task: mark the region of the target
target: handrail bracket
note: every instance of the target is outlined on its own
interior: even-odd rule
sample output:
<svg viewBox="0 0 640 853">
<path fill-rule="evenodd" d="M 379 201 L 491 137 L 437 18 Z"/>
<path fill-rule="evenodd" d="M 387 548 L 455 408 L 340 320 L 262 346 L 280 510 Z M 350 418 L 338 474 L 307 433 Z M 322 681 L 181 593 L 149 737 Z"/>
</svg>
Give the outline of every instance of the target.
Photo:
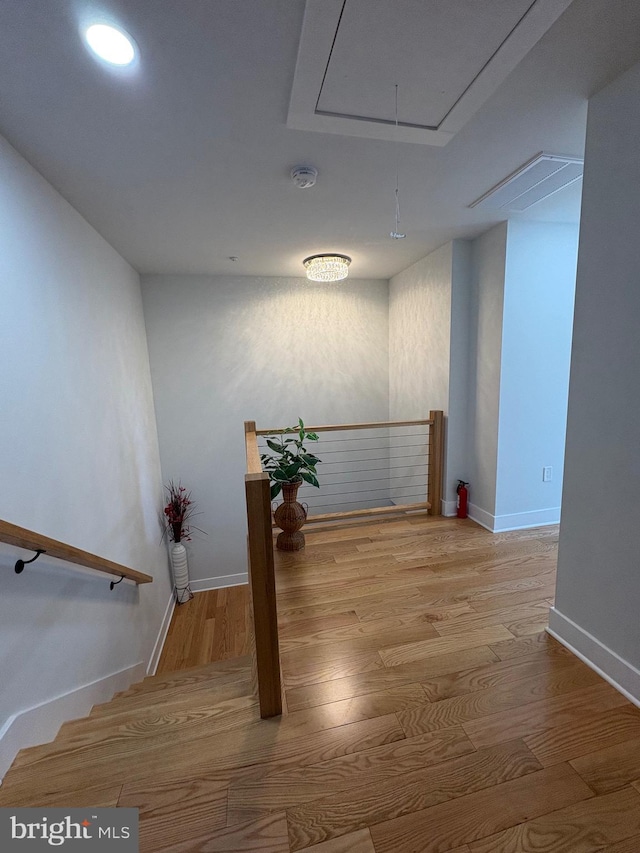
<svg viewBox="0 0 640 853">
<path fill-rule="evenodd" d="M 46 553 L 46 549 L 37 549 L 34 557 L 29 560 L 18 559 L 15 564 L 15 570 L 16 574 L 22 573 L 26 565 L 33 562 L 38 559 L 41 554 Z"/>
</svg>

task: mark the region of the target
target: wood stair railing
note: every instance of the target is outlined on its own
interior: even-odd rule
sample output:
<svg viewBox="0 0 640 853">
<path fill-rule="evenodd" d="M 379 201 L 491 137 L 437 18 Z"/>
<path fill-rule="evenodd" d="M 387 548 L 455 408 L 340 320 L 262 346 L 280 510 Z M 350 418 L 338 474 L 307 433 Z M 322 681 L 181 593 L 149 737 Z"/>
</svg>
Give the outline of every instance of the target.
<svg viewBox="0 0 640 853">
<path fill-rule="evenodd" d="M 263 472 L 258 448 L 255 422 L 245 422 L 247 470 L 245 482 L 248 528 L 248 554 L 250 601 L 249 605 L 254 661 L 254 668 L 260 707 L 261 718 L 277 716 L 282 713 L 282 693 L 277 622 L 276 596 L 269 475 Z"/>
<path fill-rule="evenodd" d="M 46 553 L 47 557 L 52 557 L 99 571 L 117 577 L 130 580 L 137 584 L 150 583 L 154 580 L 151 576 L 83 550 L 10 523 L 0 519 L 0 541 L 12 545 L 32 551 Z M 28 560 L 19 560 L 16 564 L 16 572 L 21 572 Z"/>
</svg>

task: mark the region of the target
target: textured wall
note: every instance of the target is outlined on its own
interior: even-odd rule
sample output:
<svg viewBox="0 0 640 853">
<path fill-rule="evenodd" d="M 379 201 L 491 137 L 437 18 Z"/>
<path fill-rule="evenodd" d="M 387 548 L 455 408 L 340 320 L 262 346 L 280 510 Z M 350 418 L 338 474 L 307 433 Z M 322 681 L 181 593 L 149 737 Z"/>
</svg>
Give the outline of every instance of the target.
<svg viewBox="0 0 640 853">
<path fill-rule="evenodd" d="M 189 546 L 192 577 L 198 579 L 229 577 L 239 580 L 246 571 L 244 487 L 244 420 L 256 420 L 260 428 L 287 426 L 301 416 L 309 424 L 386 420 L 388 416 L 388 286 L 386 281 L 349 280 L 341 285 L 321 286 L 302 279 L 237 277 L 143 276 L 143 294 L 164 480 L 181 478 L 192 490 L 202 514 L 197 522 L 209 536 L 195 538 Z"/>
<path fill-rule="evenodd" d="M 20 576 L 13 573 L 17 549 L 0 545 L 0 726 L 11 715 L 149 658 L 170 593 L 166 550 L 160 543 L 161 483 L 157 439 L 138 274 L 6 143 L 0 140 L 0 245 L 2 254 L 0 332 L 0 448 L 0 518 L 154 575 L 156 583 L 138 588 L 125 582 L 110 594 L 107 577 L 68 567 L 43 555 Z"/>
<path fill-rule="evenodd" d="M 444 511 L 451 511 L 454 504 L 456 479 L 466 475 L 466 423 L 468 356 L 469 268 L 469 248 L 466 241 L 455 241 L 442 247 L 391 279 L 389 306 L 390 347 L 389 390 L 391 419 L 407 419 L 427 417 L 431 409 L 442 409 L 448 422 L 445 461 Z M 451 413 L 454 418 L 453 428 L 449 417 Z"/>
<path fill-rule="evenodd" d="M 391 419 L 410 419 L 427 417 L 430 409 L 448 409 L 449 390 L 452 254 L 452 244 L 448 243 L 391 279 L 389 292 L 390 374 L 389 402 Z"/>
</svg>

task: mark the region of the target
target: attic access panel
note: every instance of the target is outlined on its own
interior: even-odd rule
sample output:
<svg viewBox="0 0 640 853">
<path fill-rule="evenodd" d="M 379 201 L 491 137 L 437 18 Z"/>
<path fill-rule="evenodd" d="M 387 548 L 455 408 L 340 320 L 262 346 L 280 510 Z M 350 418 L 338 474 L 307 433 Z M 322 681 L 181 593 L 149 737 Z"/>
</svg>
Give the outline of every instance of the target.
<svg viewBox="0 0 640 853">
<path fill-rule="evenodd" d="M 435 145 L 444 145 L 478 110 L 573 0 L 374 0 L 307 0 L 287 122 L 291 128 Z M 399 88 L 399 129 L 395 128 L 394 101 L 396 82 Z"/>
</svg>

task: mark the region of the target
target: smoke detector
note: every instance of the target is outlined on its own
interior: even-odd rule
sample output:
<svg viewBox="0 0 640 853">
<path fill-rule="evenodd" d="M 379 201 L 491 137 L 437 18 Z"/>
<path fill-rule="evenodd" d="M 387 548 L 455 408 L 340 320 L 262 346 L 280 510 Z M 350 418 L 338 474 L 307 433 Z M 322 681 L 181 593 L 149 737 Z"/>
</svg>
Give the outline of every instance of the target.
<svg viewBox="0 0 640 853">
<path fill-rule="evenodd" d="M 299 166 L 291 170 L 291 178 L 295 186 L 302 189 L 314 186 L 317 180 L 318 172 L 314 167 L 308 166 Z"/>
</svg>

